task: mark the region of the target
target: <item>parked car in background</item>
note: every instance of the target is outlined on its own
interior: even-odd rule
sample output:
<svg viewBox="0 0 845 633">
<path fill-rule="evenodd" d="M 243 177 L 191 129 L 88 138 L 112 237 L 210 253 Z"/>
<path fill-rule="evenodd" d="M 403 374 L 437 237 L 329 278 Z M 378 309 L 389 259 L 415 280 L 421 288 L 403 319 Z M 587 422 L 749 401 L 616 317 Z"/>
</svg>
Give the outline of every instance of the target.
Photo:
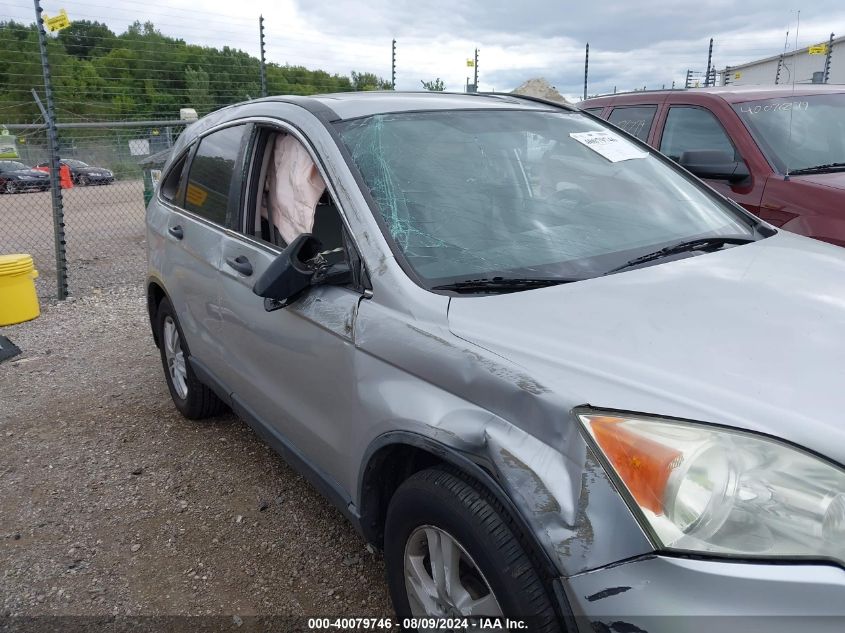
<svg viewBox="0 0 845 633">
<path fill-rule="evenodd" d="M 516 96 L 387 92 L 256 99 L 211 113 L 181 133 L 147 210 L 147 312 L 175 408 L 190 418 L 204 418 L 230 407 L 327 496 L 373 545 L 383 549 L 389 591 L 403 629 L 474 630 L 473 616 L 520 617 L 531 631 L 699 631 L 756 629 L 777 632 L 839 630 L 845 611 L 845 542 L 845 301 L 845 250 L 774 228 L 723 197 L 658 152 L 575 108 Z"/>
<path fill-rule="evenodd" d="M 11 194 L 20 192 L 37 190 L 42 191 L 46 191 L 50 186 L 49 176 L 43 172 L 27 166 L 21 162 L 8 160 L 0 160 L 0 192 Z"/>
<path fill-rule="evenodd" d="M 82 186 L 91 185 L 102 185 L 111 184 L 114 180 L 113 172 L 104 168 L 91 166 L 77 159 L 61 159 L 60 163 L 67 166 L 70 171 L 71 177 L 73 184 Z M 49 170 L 49 162 L 45 162 L 37 164 L 37 168 L 42 169 Z"/>
<path fill-rule="evenodd" d="M 796 85 L 794 90 L 786 86 L 756 87 L 724 87 L 684 90 L 640 92 L 594 98 L 578 103 L 579 107 L 603 118 L 650 144 L 756 215 L 777 227 L 845 247 L 845 86 Z"/>
</svg>

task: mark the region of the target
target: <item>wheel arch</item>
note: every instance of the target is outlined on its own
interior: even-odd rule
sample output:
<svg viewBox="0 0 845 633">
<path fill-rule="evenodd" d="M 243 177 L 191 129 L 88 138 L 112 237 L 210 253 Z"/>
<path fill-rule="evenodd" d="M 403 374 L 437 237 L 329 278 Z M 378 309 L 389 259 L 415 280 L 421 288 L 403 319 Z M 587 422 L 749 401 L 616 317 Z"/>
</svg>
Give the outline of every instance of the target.
<svg viewBox="0 0 845 633">
<path fill-rule="evenodd" d="M 502 507 L 530 548 L 532 557 L 541 566 L 543 574 L 551 579 L 560 575 L 556 566 L 545 550 L 538 542 L 530 525 L 518 508 L 511 500 L 499 481 L 493 464 L 483 458 L 459 450 L 433 438 L 409 431 L 392 431 L 381 435 L 372 442 L 365 453 L 358 483 L 358 499 L 361 530 L 367 541 L 380 549 L 383 543 L 385 518 L 390 499 L 402 482 L 418 471 L 438 465 L 450 466 L 486 490 Z"/>
<path fill-rule="evenodd" d="M 147 282 L 147 290 L 146 294 L 147 302 L 147 308 L 150 326 L 156 347 L 160 347 L 160 343 L 156 327 L 155 321 L 159 305 L 164 298 L 170 298 L 164 287 L 163 283 L 157 278 L 151 277 Z"/>
</svg>

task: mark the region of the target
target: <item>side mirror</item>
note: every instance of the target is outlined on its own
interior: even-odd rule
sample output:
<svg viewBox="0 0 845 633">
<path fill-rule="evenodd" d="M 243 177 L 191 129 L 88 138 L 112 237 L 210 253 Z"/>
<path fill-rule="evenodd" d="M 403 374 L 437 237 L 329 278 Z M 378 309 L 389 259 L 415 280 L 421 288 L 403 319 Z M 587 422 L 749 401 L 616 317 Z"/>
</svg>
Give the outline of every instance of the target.
<svg viewBox="0 0 845 633">
<path fill-rule="evenodd" d="M 311 285 L 313 279 L 319 268 L 312 261 L 322 251 L 322 243 L 311 234 L 301 234 L 285 248 L 258 279 L 253 287 L 253 292 L 257 295 L 265 298 L 265 308 L 272 309 L 286 306 Z"/>
<path fill-rule="evenodd" d="M 743 160 L 735 161 L 734 156 L 727 152 L 720 150 L 690 150 L 682 153 L 679 160 L 679 164 L 698 177 L 706 179 L 726 180 L 732 183 L 738 183 L 750 177 L 750 173 L 746 164 Z"/>
</svg>

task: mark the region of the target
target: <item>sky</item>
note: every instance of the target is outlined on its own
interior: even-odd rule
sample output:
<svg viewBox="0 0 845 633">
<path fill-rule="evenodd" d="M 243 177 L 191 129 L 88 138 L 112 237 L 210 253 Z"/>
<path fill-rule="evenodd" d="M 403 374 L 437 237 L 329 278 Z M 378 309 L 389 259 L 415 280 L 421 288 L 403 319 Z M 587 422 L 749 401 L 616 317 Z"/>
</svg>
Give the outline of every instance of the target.
<svg viewBox="0 0 845 633">
<path fill-rule="evenodd" d="M 795 46 L 799 48 L 827 40 L 831 32 L 845 36 L 845 2 L 838 0 L 785 1 L 781 0 L 603 0 L 578 2 L 525 0 L 340 0 L 318 2 L 305 0 L 152 0 L 42 0 L 46 14 L 53 15 L 64 7 L 71 19 L 102 20 L 118 33 L 134 20 L 151 21 L 164 33 L 196 44 L 237 47 L 258 56 L 258 15 L 265 16 L 267 60 L 346 74 L 353 70 L 371 72 L 389 79 L 391 39 L 397 39 L 397 89 L 418 90 L 421 80 L 443 79 L 447 90 L 461 91 L 473 71 L 466 63 L 479 48 L 479 90 L 510 91 L 529 78 L 543 77 L 569 99 L 578 100 L 583 92 L 585 44 L 590 43 L 589 95 L 682 84 L 687 70 L 705 71 L 710 37 L 714 39 L 713 64 L 719 68 L 778 54 Z M 28 0 L 3 0 L 0 18 L 33 21 L 33 4 Z"/>
</svg>

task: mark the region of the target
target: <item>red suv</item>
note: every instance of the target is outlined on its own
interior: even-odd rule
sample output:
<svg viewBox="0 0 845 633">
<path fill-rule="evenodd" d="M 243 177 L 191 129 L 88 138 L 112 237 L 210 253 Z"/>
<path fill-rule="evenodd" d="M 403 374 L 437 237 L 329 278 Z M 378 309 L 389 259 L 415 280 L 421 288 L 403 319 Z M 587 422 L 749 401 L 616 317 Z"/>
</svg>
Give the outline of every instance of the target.
<svg viewBox="0 0 845 633">
<path fill-rule="evenodd" d="M 785 86 L 723 87 L 688 90 L 640 92 L 613 95 L 586 100 L 578 107 L 605 119 L 656 148 L 705 181 L 715 189 L 775 226 L 845 247 L 845 86 L 800 85 L 794 88 Z"/>
</svg>

